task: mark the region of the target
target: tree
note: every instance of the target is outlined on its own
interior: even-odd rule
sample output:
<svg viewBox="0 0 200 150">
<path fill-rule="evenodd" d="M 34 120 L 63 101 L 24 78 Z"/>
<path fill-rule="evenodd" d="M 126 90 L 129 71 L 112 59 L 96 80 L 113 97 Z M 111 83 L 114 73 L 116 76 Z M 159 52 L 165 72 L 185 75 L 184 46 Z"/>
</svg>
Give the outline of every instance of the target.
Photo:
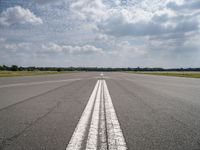
<svg viewBox="0 0 200 150">
<path fill-rule="evenodd" d="M 4 70 L 3 66 L 0 65 L 0 69 L 1 71 Z"/>
<path fill-rule="evenodd" d="M 12 65 L 10 69 L 12 70 L 10 71 L 18 71 L 18 66 L 16 65 Z"/>
<path fill-rule="evenodd" d="M 62 70 L 62 68 L 57 68 L 57 72 L 61 72 Z"/>
</svg>

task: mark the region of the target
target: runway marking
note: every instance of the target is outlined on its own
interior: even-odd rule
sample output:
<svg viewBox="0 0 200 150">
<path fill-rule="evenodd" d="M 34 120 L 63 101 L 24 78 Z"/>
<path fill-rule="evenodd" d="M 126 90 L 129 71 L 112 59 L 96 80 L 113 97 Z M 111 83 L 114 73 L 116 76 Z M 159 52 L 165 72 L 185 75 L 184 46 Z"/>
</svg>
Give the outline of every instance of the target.
<svg viewBox="0 0 200 150">
<path fill-rule="evenodd" d="M 60 80 L 56 80 L 52 81 L 51 79 L 51 81 L 47 81 L 35 82 L 22 83 L 10 84 L 4 85 L 0 85 L 0 88 L 13 87 L 20 86 L 35 85 L 43 84 L 48 83 L 56 83 L 63 82 L 74 81 L 81 80 L 81 78 L 77 78 L 79 79 L 74 79 Z"/>
<path fill-rule="evenodd" d="M 127 149 L 124 137 L 117 118 L 112 101 L 111 97 L 109 93 L 107 85 L 105 81 L 106 80 L 98 80 L 83 113 L 80 119 L 68 145 L 66 149 L 67 150 L 83 150 L 81 149 L 90 150 L 125 150 Z"/>
<path fill-rule="evenodd" d="M 93 91 L 86 106 L 78 123 L 75 130 L 69 143 L 66 149 L 67 150 L 80 150 L 84 139 L 86 135 L 86 129 L 89 122 L 90 117 L 92 112 L 93 105 L 95 101 L 95 97 L 99 86 L 100 81 L 97 81 L 97 82 Z"/>
<path fill-rule="evenodd" d="M 105 81 L 103 81 L 104 83 L 104 94 L 105 98 L 106 116 L 107 136 L 108 136 L 108 146 L 109 150 L 125 150 L 127 149 L 124 137 L 117 118 L 113 104 L 109 93 L 107 85 Z"/>
<path fill-rule="evenodd" d="M 99 120 L 100 103 L 101 99 L 100 98 L 101 94 L 101 90 L 102 82 L 100 81 L 99 89 L 98 90 L 96 99 L 93 112 L 92 117 L 92 118 L 89 131 L 88 136 L 86 147 L 86 150 L 97 149 L 98 136 Z"/>
<path fill-rule="evenodd" d="M 105 110 L 105 106 L 104 91 L 104 86 L 100 87 L 102 88 L 101 96 L 101 100 L 100 113 L 100 122 L 99 137 L 99 142 L 100 140 L 99 144 L 100 142 L 99 149 L 102 150 L 106 150 L 108 149 L 107 144 L 107 130 L 106 123 Z"/>
</svg>

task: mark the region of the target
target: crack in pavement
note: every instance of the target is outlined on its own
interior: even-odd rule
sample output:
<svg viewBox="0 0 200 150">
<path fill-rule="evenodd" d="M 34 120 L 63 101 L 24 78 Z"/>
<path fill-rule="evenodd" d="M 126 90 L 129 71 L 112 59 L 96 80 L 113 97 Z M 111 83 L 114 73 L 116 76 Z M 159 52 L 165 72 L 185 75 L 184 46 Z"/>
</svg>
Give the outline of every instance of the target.
<svg viewBox="0 0 200 150">
<path fill-rule="evenodd" d="M 6 146 L 11 144 L 15 140 L 22 135 L 29 129 L 41 120 L 47 116 L 51 113 L 57 108 L 64 102 L 65 102 L 65 99 L 64 99 L 62 100 L 61 100 L 57 102 L 56 103 L 53 107 L 49 108 L 48 111 L 33 121 L 32 120 L 29 124 L 28 122 L 27 125 L 24 129 L 12 136 L 7 138 L 3 137 L 2 138 L 0 145 L 0 150 L 3 150 L 5 147 Z M 70 85 L 74 83 L 72 82 L 68 83 L 70 84 L 66 84 L 62 86 L 55 88 L 46 92 L 30 98 L 26 100 L 25 100 L 22 102 L 17 103 L 17 104 L 11 106 L 14 107 L 16 105 L 20 104 L 26 101 L 33 99 L 37 97 L 42 96 L 46 94 L 50 94 L 49 93 L 64 87 Z M 83 88 L 82 87 L 82 86 L 79 86 L 73 90 L 77 91 Z M 70 96 L 73 94 L 68 95 Z M 81 84 L 84 85 L 84 83 Z"/>
</svg>

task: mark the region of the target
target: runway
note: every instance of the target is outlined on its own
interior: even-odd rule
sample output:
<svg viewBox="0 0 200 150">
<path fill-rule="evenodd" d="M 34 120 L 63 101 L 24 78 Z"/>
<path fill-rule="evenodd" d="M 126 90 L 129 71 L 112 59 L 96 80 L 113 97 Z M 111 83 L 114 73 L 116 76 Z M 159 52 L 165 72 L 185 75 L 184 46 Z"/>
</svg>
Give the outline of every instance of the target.
<svg viewBox="0 0 200 150">
<path fill-rule="evenodd" d="M 125 149 L 136 150 L 169 150 L 196 150 L 200 149 L 200 79 L 195 79 L 146 75 L 141 75 L 125 73 L 102 72 L 83 72 L 68 74 L 42 76 L 22 77 L 0 78 L 0 149 L 3 150 L 62 150 L 71 150 L 98 149 L 121 150 Z"/>
</svg>

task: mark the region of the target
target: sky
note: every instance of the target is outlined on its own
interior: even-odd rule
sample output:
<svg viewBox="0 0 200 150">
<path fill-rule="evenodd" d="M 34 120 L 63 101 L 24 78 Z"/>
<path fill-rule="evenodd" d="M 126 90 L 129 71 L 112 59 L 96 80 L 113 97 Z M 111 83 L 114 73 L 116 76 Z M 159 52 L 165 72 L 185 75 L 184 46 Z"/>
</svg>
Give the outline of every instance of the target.
<svg viewBox="0 0 200 150">
<path fill-rule="evenodd" d="M 70 66 L 79 67 L 161 67 L 165 68 L 186 67 L 200 67 L 200 0 L 55 0 L 0 0 L 0 64 L 10 65 L 31 66 L 43 66 L 66 67 Z"/>
</svg>

